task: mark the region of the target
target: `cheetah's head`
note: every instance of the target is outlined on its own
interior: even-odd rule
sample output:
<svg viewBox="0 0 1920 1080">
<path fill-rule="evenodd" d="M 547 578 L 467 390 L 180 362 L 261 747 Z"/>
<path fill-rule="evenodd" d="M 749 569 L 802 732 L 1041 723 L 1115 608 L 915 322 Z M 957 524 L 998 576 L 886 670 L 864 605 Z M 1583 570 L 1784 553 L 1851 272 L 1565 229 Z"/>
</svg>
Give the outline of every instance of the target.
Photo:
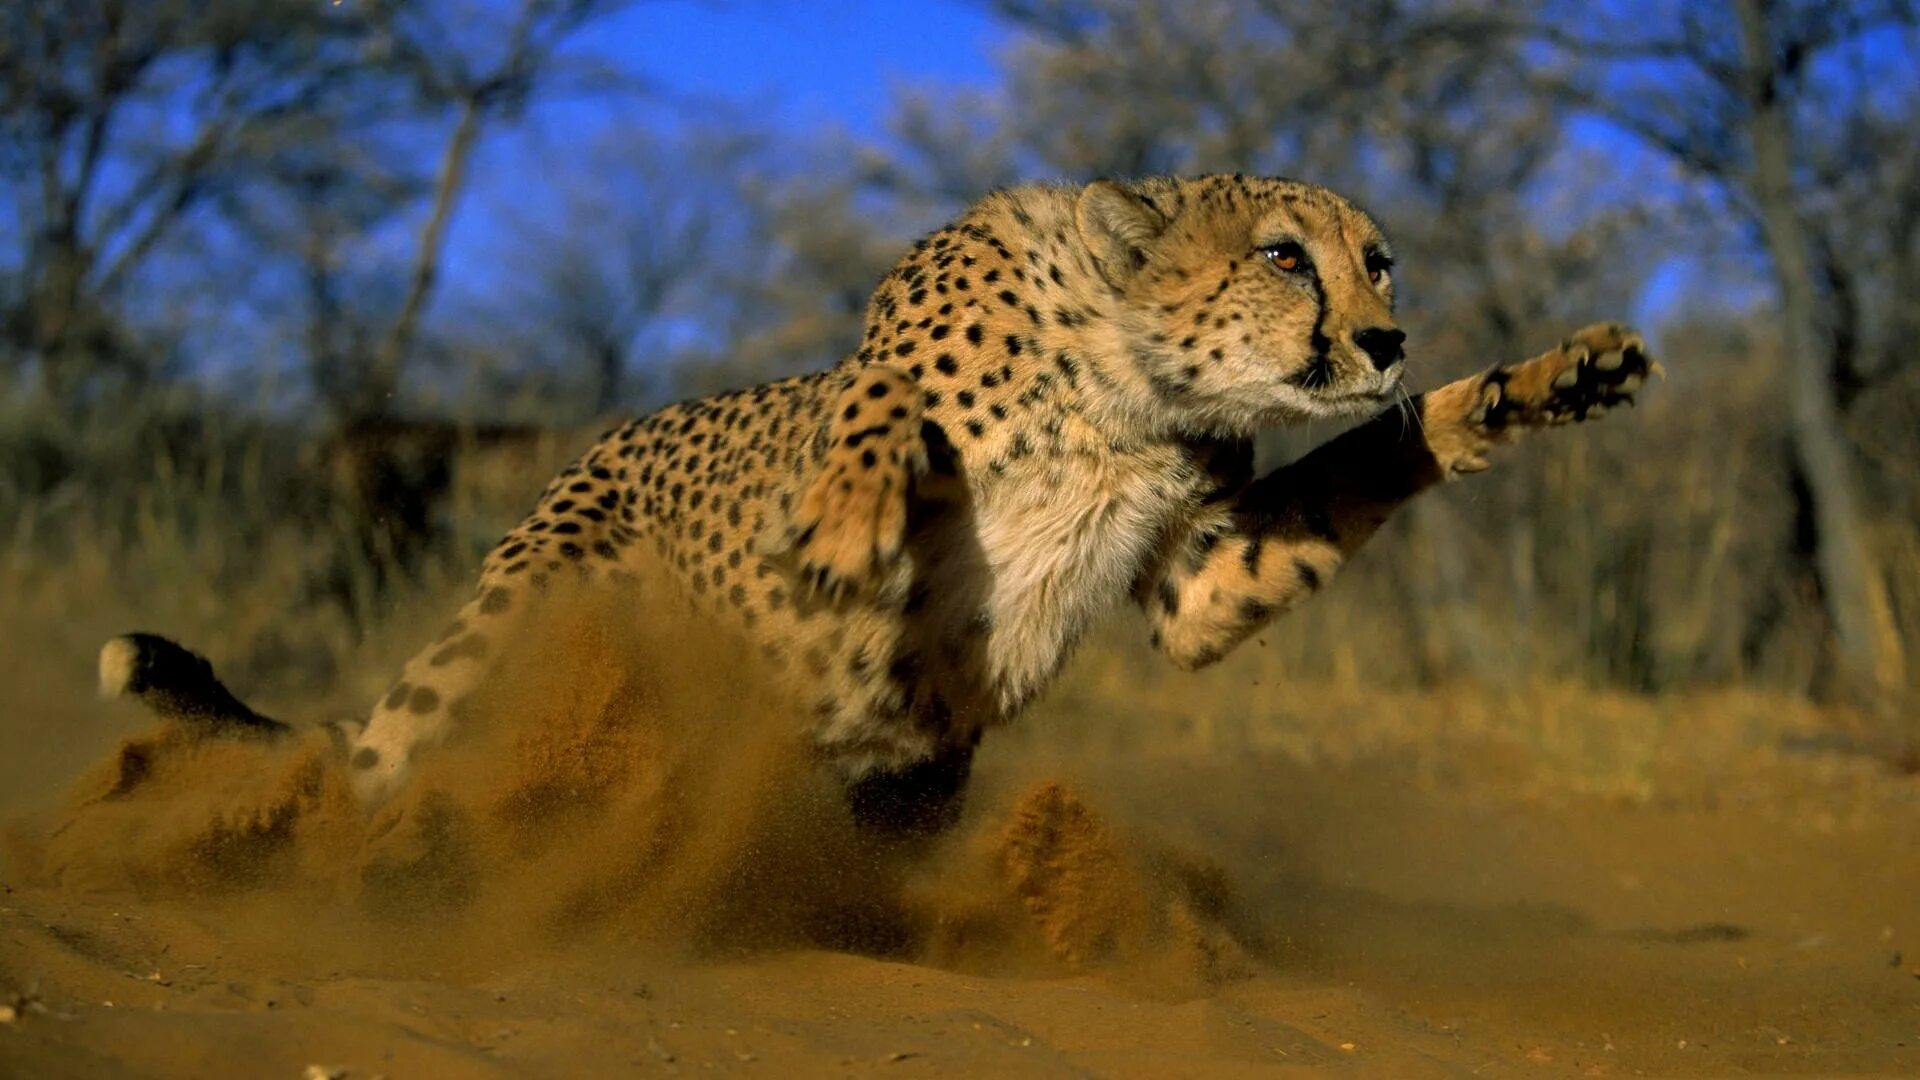
<svg viewBox="0 0 1920 1080">
<path fill-rule="evenodd" d="M 1112 292 L 1114 344 L 1145 378 L 1137 403 L 1163 425 L 1190 431 L 1241 434 L 1298 419 L 1351 416 L 1376 410 L 1398 391 L 1404 368 L 1401 331 L 1393 320 L 1393 259 L 1380 229 L 1366 214 L 1326 189 L 1284 180 L 1216 176 L 1189 180 L 1157 179 L 1127 184 L 1098 181 L 1080 191 L 1076 209 L 1078 231 Z"/>
</svg>

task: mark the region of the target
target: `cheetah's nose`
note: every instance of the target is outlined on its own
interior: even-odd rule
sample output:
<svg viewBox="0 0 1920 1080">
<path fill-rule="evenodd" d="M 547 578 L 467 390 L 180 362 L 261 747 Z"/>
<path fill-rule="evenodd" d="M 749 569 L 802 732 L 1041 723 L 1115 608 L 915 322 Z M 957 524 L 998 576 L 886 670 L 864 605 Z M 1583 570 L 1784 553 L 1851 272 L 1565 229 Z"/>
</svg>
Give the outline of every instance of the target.
<svg viewBox="0 0 1920 1080">
<path fill-rule="evenodd" d="M 1369 327 L 1357 331 L 1352 335 L 1355 345 L 1368 355 L 1376 369 L 1384 371 L 1404 356 L 1403 345 L 1406 335 L 1401 329 L 1386 327 Z"/>
</svg>

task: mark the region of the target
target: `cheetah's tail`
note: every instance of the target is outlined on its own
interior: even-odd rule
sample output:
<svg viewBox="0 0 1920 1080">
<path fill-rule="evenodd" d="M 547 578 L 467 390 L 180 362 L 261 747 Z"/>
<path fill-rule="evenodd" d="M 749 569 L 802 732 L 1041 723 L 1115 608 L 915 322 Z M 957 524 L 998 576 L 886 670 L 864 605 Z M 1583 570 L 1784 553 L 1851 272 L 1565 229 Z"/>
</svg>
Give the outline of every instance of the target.
<svg viewBox="0 0 1920 1080">
<path fill-rule="evenodd" d="M 99 687 L 102 698 L 133 696 L 159 716 L 205 735 L 271 739 L 290 732 L 288 725 L 258 713 L 234 696 L 217 678 L 208 659 L 160 635 L 135 632 L 111 638 L 101 649 L 99 660 Z"/>
</svg>

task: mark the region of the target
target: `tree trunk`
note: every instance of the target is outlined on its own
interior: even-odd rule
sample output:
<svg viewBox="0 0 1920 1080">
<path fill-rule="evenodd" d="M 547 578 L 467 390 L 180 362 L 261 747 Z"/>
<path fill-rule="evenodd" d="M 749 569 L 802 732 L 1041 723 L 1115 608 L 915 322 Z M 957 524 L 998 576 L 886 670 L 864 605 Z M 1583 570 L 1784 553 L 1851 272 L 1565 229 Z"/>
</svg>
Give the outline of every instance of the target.
<svg viewBox="0 0 1920 1080">
<path fill-rule="evenodd" d="M 51 249 L 42 279 L 30 298 L 31 352 L 39 362 L 42 385 L 52 401 L 66 402 L 69 396 L 84 380 L 82 368 L 86 359 L 79 344 L 82 338 L 81 281 L 84 269 L 77 244 L 63 238 Z"/>
<path fill-rule="evenodd" d="M 1780 291 L 1786 335 L 1792 442 L 1812 495 L 1817 540 L 1816 565 L 1846 678 L 1869 681 L 1878 690 L 1891 690 L 1904 679 L 1904 657 L 1883 585 L 1874 568 L 1859 508 L 1849 448 L 1841 431 L 1840 416 L 1831 382 L 1832 340 L 1819 309 L 1808 240 L 1794 197 L 1789 135 L 1769 24 L 1767 0 L 1735 0 L 1746 68 L 1749 112 L 1746 127 L 1752 155 L 1751 186 Z"/>
<path fill-rule="evenodd" d="M 432 205 L 422 231 L 408 290 L 393 326 L 375 350 L 372 369 L 356 404 L 354 420 L 389 412 L 388 401 L 398 389 L 405 364 L 411 352 L 419 322 L 437 279 L 445 233 L 464 182 L 467 164 L 480 128 L 482 106 L 477 94 L 469 93 L 462 102 L 461 112 L 439 168 Z"/>
<path fill-rule="evenodd" d="M 624 386 L 625 356 L 623 345 L 608 335 L 603 335 L 602 340 L 595 345 L 595 361 L 594 416 L 596 420 L 609 416 L 621 406 Z"/>
</svg>

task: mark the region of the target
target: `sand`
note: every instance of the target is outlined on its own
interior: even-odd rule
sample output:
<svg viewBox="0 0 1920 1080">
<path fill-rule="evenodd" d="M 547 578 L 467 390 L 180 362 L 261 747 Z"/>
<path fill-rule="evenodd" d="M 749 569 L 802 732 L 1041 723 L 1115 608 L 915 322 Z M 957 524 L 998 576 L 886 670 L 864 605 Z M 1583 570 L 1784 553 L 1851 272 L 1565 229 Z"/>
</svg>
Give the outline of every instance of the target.
<svg viewBox="0 0 1920 1080">
<path fill-rule="evenodd" d="M 137 728 L 14 819 L 0 873 L 0 1076 L 587 1076 L 628 1074 L 1217 1076 L 1920 1075 L 1920 783 L 1840 741 L 1744 735 L 1710 753 L 1660 755 L 1637 785 L 1595 784 L 1540 768 L 1538 747 L 1485 732 L 1451 741 L 1386 735 L 1463 724 L 1467 698 L 1343 695 L 1352 722 L 1315 738 L 1195 747 L 1174 742 L 1104 752 L 1037 730 L 990 738 L 962 826 L 931 846 L 885 846 L 855 831 L 833 787 L 807 760 L 778 690 L 742 680 L 725 643 L 673 634 L 673 657 L 716 656 L 714 663 L 660 662 L 664 641 L 631 641 L 615 606 L 579 605 L 552 620 L 546 650 L 500 673 L 406 796 L 370 815 L 356 806 L 325 736 L 312 732 L 279 747 L 200 741 L 164 728 Z M 1556 719 L 1559 726 L 1628 724 L 1646 710 L 1616 701 Z M 1055 712 L 1088 712 L 1077 695 Z"/>
</svg>

